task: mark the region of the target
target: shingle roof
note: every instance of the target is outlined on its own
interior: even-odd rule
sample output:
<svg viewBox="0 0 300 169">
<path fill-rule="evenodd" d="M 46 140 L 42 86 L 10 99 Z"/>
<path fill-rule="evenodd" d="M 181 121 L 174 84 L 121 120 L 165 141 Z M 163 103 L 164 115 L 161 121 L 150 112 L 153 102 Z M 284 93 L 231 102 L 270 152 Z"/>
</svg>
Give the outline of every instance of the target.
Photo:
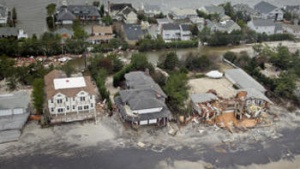
<svg viewBox="0 0 300 169">
<path fill-rule="evenodd" d="M 277 8 L 277 7 L 267 2 L 263 1 L 260 2 L 254 6 L 254 9 L 261 13 L 267 14 L 268 13 L 272 11 Z"/>
<path fill-rule="evenodd" d="M 110 10 L 113 11 L 120 11 L 126 7 L 134 8 L 133 7 L 131 3 L 111 3 L 110 6 Z"/>
<path fill-rule="evenodd" d="M 179 30 L 180 29 L 179 24 L 175 23 L 166 23 L 168 24 L 163 24 L 162 27 L 163 30 Z"/>
<path fill-rule="evenodd" d="M 208 6 L 203 7 L 208 11 L 208 13 L 214 14 L 213 13 L 219 14 L 223 14 L 225 12 L 223 7 L 212 5 Z"/>
<path fill-rule="evenodd" d="M 66 9 L 74 15 L 77 16 L 91 16 L 100 17 L 100 15 L 97 8 L 95 6 L 89 5 L 68 5 L 67 7 L 63 6 L 62 5 L 59 9 L 59 13 L 67 11 L 66 10 Z"/>
<path fill-rule="evenodd" d="M 269 19 L 253 19 L 252 21 L 254 26 L 275 26 L 275 22 L 273 20 Z"/>
<path fill-rule="evenodd" d="M 200 94 L 193 94 L 191 95 L 191 99 L 193 103 L 202 103 L 215 100 L 218 100 L 218 97 L 215 95 L 211 93 L 202 93 Z"/>
<path fill-rule="evenodd" d="M 190 26 L 192 25 L 186 24 L 181 24 L 180 26 L 183 31 L 190 31 Z"/>
<path fill-rule="evenodd" d="M 124 29 L 126 36 L 128 40 L 138 40 L 142 36 L 146 34 L 146 33 L 147 32 L 142 30 L 140 25 L 132 24 L 124 24 Z"/>
<path fill-rule="evenodd" d="M 236 11 L 240 11 L 245 12 L 249 14 L 254 14 L 258 12 L 256 11 L 248 5 L 246 4 L 235 4 L 234 6 L 233 4 L 233 9 Z"/>
<path fill-rule="evenodd" d="M 231 69 L 225 70 L 225 77 L 240 88 L 240 89 L 244 89 L 253 88 L 261 92 L 266 92 L 266 89 L 259 83 L 253 78 L 243 70 L 239 68 L 237 69 Z"/>
<path fill-rule="evenodd" d="M 57 21 L 61 21 L 72 20 L 72 21 L 76 19 L 76 16 L 68 10 L 66 9 L 58 13 L 56 17 L 57 19 Z"/>
<path fill-rule="evenodd" d="M 88 76 L 84 76 L 84 78 L 86 86 L 84 87 L 71 88 L 61 89 L 56 90 L 54 87 L 54 79 L 62 78 L 66 78 L 64 77 L 63 76 L 63 72 L 58 70 L 54 70 L 50 72 L 44 77 L 45 85 L 45 90 L 47 99 L 51 99 L 52 97 L 58 93 L 61 93 L 67 96 L 68 97 L 73 97 L 81 91 L 84 91 L 92 95 L 96 95 L 96 94 L 95 90 L 96 86 L 94 86 L 90 77 Z"/>
<path fill-rule="evenodd" d="M 99 33 L 112 34 L 113 33 L 112 28 L 111 26 L 92 26 L 92 33 Z"/>
<path fill-rule="evenodd" d="M 17 28 L 9 27 L 0 27 L 0 36 L 18 36 L 18 29 Z"/>
</svg>

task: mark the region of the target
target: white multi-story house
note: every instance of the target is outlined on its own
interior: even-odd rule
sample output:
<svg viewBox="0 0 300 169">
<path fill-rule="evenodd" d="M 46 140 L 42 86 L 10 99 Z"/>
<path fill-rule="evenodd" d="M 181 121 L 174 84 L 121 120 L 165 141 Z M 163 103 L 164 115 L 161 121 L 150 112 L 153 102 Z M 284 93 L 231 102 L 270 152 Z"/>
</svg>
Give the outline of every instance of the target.
<svg viewBox="0 0 300 169">
<path fill-rule="evenodd" d="M 64 77 L 62 72 L 57 70 L 53 70 L 45 76 L 45 89 L 46 97 L 47 109 L 50 115 L 50 119 L 52 123 L 61 122 L 65 122 L 81 120 L 87 119 L 94 118 L 96 114 L 96 88 L 93 84 L 89 76 L 69 77 Z"/>
<path fill-rule="evenodd" d="M 273 20 L 267 19 L 254 19 L 250 21 L 247 24 L 250 29 L 256 31 L 258 33 L 264 33 L 268 35 L 276 34 L 279 33 L 283 33 L 282 25 L 279 23 L 274 22 Z"/>
<path fill-rule="evenodd" d="M 184 40 L 189 40 L 191 39 L 191 35 L 190 26 L 189 24 L 182 24 L 172 23 L 168 23 L 166 24 L 162 24 L 161 35 L 165 42 L 170 42 L 176 40 L 181 40 L 186 41 Z"/>
<path fill-rule="evenodd" d="M 149 17 L 155 17 L 153 16 L 158 15 L 162 12 L 160 6 L 158 5 L 153 4 L 149 4 L 145 3 L 147 4 L 142 4 L 141 9 L 143 12 L 144 10 L 144 14 Z"/>
<path fill-rule="evenodd" d="M 170 13 L 173 18 L 172 19 L 176 20 L 189 18 L 190 17 L 194 17 L 198 16 L 196 11 L 195 9 L 179 8 L 173 8 Z"/>
<path fill-rule="evenodd" d="M 260 2 L 254 6 L 254 9 L 260 14 L 262 19 L 273 19 L 277 21 L 283 20 L 283 13 L 282 9 L 271 4 L 267 2 L 263 1 Z"/>
</svg>

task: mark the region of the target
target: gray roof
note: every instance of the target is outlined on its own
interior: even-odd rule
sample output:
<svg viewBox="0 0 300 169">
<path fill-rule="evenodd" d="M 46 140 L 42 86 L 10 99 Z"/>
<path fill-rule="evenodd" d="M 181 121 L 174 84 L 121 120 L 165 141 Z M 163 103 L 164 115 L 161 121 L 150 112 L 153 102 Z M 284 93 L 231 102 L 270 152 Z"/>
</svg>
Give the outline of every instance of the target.
<svg viewBox="0 0 300 169">
<path fill-rule="evenodd" d="M 59 13 L 64 12 L 65 12 L 66 9 L 73 14 L 78 17 L 85 16 L 91 16 L 100 17 L 100 15 L 97 8 L 95 6 L 91 5 L 68 5 L 67 7 L 63 6 L 62 5 L 59 9 Z"/>
<path fill-rule="evenodd" d="M 4 6 L 0 4 L 0 17 L 7 17 L 7 7 Z"/>
<path fill-rule="evenodd" d="M 247 98 L 255 98 L 264 100 L 270 103 L 274 103 L 262 93 L 259 91 L 253 88 L 249 88 L 245 89 L 238 90 L 240 91 L 246 91 L 247 93 L 246 99 Z"/>
<path fill-rule="evenodd" d="M 72 20 L 72 21 L 76 19 L 76 17 L 73 13 L 66 9 L 64 10 L 63 10 L 57 14 L 56 19 L 57 17 L 57 21 L 67 21 Z"/>
<path fill-rule="evenodd" d="M 225 70 L 225 77 L 240 88 L 241 89 L 253 88 L 263 93 L 266 92 L 266 89 L 259 83 L 253 78 L 243 70 L 239 68 L 237 69 L 231 69 Z"/>
<path fill-rule="evenodd" d="M 166 23 L 168 24 L 163 24 L 162 27 L 163 30 L 179 30 L 180 29 L 179 24 L 175 23 Z"/>
<path fill-rule="evenodd" d="M 190 31 L 190 26 L 192 25 L 188 24 L 181 24 L 180 26 L 183 31 Z"/>
<path fill-rule="evenodd" d="M 276 25 L 274 21 L 275 20 L 267 19 L 253 19 L 252 21 L 254 26 L 275 26 Z"/>
<path fill-rule="evenodd" d="M 287 7 L 286 5 L 284 9 L 287 11 L 292 12 L 294 12 L 300 10 L 300 5 L 287 5 Z"/>
<path fill-rule="evenodd" d="M 110 6 L 110 10 L 113 11 L 120 11 L 124 9 L 126 7 L 134 8 L 133 7 L 131 3 L 111 3 Z"/>
<path fill-rule="evenodd" d="M 216 100 L 218 100 L 218 97 L 215 95 L 211 93 L 203 93 L 199 94 L 193 94 L 191 95 L 191 99 L 193 103 L 202 103 L 211 101 Z"/>
<path fill-rule="evenodd" d="M 25 91 L 21 91 L 12 94 L 0 95 L 0 110 L 3 109 L 23 108 L 28 108 L 29 101 L 29 97 L 27 93 Z"/>
<path fill-rule="evenodd" d="M 263 1 L 260 2 L 254 6 L 254 9 L 261 13 L 267 14 L 268 13 L 272 11 L 277 8 L 277 7 L 267 2 Z"/>
<path fill-rule="evenodd" d="M 157 23 L 164 23 L 168 22 L 169 24 L 170 20 L 167 18 L 163 18 L 159 19 L 156 19 Z"/>
<path fill-rule="evenodd" d="M 124 24 L 124 29 L 126 36 L 128 40 L 137 40 L 139 39 L 147 33 L 147 31 L 142 30 L 140 25 L 134 24 Z"/>
<path fill-rule="evenodd" d="M 276 21 L 275 26 L 275 33 L 277 33 L 279 31 L 283 31 L 283 27 L 282 23 L 277 23 Z"/>
<path fill-rule="evenodd" d="M 132 72 L 125 74 L 125 76 L 126 82 L 128 87 L 132 89 L 150 90 L 154 91 L 159 94 L 166 98 L 167 97 L 165 93 L 162 90 L 159 85 L 158 86 L 150 76 L 145 74 L 144 72 L 140 71 L 132 71 Z"/>
<path fill-rule="evenodd" d="M 126 121 L 134 121 L 145 120 L 161 118 L 167 118 L 169 117 L 171 113 L 165 104 L 163 105 L 163 109 L 159 112 L 152 113 L 140 114 L 139 115 L 135 117 L 129 116 L 127 115 L 123 104 L 120 96 L 116 97 L 115 96 L 114 100 L 119 110 L 119 112 Z"/>
<path fill-rule="evenodd" d="M 0 36 L 18 36 L 18 29 L 17 28 L 9 27 L 0 27 Z"/>
</svg>

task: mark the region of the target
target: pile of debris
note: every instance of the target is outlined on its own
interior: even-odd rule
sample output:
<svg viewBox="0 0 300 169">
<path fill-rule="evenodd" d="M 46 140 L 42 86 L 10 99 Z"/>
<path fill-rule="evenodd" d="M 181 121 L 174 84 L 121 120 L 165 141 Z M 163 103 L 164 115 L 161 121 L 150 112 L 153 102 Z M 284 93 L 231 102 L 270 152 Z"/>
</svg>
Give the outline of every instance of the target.
<svg viewBox="0 0 300 169">
<path fill-rule="evenodd" d="M 220 127 L 227 129 L 232 132 L 236 129 L 240 129 L 244 130 L 248 128 L 252 128 L 259 124 L 263 125 L 270 125 L 272 120 L 269 120 L 269 115 L 268 113 L 270 104 L 273 104 L 265 95 L 258 91 L 254 89 L 244 89 L 238 91 L 235 97 L 227 99 L 218 96 L 217 92 L 214 90 L 210 90 L 206 93 L 196 94 L 191 95 L 191 101 L 194 113 L 198 115 L 198 120 L 207 124 L 213 125 L 215 124 Z"/>
</svg>

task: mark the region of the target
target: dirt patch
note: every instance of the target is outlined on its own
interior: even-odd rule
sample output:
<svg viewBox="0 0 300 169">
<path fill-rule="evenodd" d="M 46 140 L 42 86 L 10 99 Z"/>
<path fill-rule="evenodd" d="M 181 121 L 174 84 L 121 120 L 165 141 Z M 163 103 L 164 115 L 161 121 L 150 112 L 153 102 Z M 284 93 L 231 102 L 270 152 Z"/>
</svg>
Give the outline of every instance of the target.
<svg viewBox="0 0 300 169">
<path fill-rule="evenodd" d="M 230 83 L 227 79 L 223 78 L 219 79 L 201 78 L 197 79 L 190 79 L 188 83 L 190 87 L 190 92 L 191 94 L 196 93 L 205 93 L 209 90 L 212 89 L 216 90 L 219 96 L 226 98 L 234 97 L 236 94 L 236 90 L 232 87 L 232 83 Z"/>
</svg>

